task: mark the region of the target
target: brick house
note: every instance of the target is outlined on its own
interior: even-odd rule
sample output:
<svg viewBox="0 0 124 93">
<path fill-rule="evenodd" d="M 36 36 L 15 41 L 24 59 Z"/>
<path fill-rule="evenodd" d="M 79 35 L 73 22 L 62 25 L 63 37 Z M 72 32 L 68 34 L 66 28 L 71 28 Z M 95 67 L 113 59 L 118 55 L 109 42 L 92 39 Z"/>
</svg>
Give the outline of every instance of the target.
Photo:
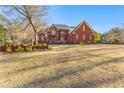
<svg viewBox="0 0 124 93">
<path fill-rule="evenodd" d="M 76 27 L 75 28 L 68 36 L 68 42 L 71 43 L 80 43 L 81 41 L 85 42 L 89 43 L 87 42 L 92 43 L 94 40 L 94 36 L 96 33 L 90 26 L 86 21 L 84 21 L 81 23 Z"/>
<path fill-rule="evenodd" d="M 94 36 L 96 33 L 89 25 L 86 21 L 83 21 L 83 22 L 79 24 L 79 25 L 75 27 L 71 27 L 67 25 L 60 24 L 56 24 L 50 25 L 52 26 L 39 32 L 38 33 L 38 43 L 46 43 L 44 42 L 48 43 L 52 43 L 50 44 L 57 43 L 80 43 L 81 41 L 86 42 L 93 42 L 94 38 Z"/>
<path fill-rule="evenodd" d="M 44 29 L 43 29 L 37 33 L 37 38 L 38 44 L 43 43 L 48 43 L 48 39 L 49 41 L 48 36 L 48 31 L 47 33 L 48 29 L 46 28 Z"/>
<path fill-rule="evenodd" d="M 48 35 L 49 41 L 49 43 L 68 43 L 68 38 L 70 30 L 69 28 L 71 28 L 67 25 L 59 24 L 54 24 L 49 28 L 48 33 L 49 37 Z"/>
</svg>

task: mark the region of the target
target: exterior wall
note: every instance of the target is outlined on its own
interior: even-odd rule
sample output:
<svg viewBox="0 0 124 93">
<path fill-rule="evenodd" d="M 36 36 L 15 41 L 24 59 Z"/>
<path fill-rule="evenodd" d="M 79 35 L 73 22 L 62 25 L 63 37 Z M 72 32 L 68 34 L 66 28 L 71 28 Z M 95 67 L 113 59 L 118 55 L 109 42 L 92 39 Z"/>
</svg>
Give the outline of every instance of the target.
<svg viewBox="0 0 124 93">
<path fill-rule="evenodd" d="M 48 38 L 44 35 L 46 34 L 38 34 L 38 39 L 37 37 L 38 41 L 38 44 L 47 43 L 48 43 Z"/>
<path fill-rule="evenodd" d="M 84 22 L 80 27 L 75 29 L 75 33 L 74 31 L 73 34 L 69 35 L 68 41 L 70 42 L 68 43 L 78 43 L 82 41 L 87 42 L 93 42 L 94 38 L 94 36 L 92 31 Z M 85 40 L 83 36 L 83 35 L 85 35 Z M 83 27 L 85 27 L 85 31 L 84 28 Z"/>
<path fill-rule="evenodd" d="M 68 39 L 68 36 L 69 32 L 68 34 L 69 30 L 59 30 L 59 38 L 60 42 L 65 43 L 66 43 Z"/>
<path fill-rule="evenodd" d="M 75 34 L 69 34 L 68 39 L 68 43 L 72 44 L 77 42 L 75 41 L 77 40 L 73 40 L 77 37 L 76 36 Z"/>
<path fill-rule="evenodd" d="M 54 27 L 52 27 L 50 28 L 48 34 L 49 32 L 49 43 L 66 43 L 67 42 L 68 32 L 70 31 L 62 29 L 58 29 Z M 52 35 L 52 31 L 55 31 L 55 35 Z M 60 33 L 63 32 L 63 35 Z M 63 36 L 63 41 L 62 39 Z"/>
<path fill-rule="evenodd" d="M 87 42 L 91 42 L 92 43 L 94 39 L 94 31 L 91 30 L 88 25 L 84 22 L 85 23 L 82 23 L 79 27 L 75 28 L 75 30 L 71 33 L 69 33 L 69 30 L 61 29 L 57 29 L 56 27 L 52 26 L 49 28 L 47 35 L 47 40 L 42 40 L 39 38 L 44 37 L 45 37 L 45 34 L 40 34 L 38 35 L 39 37 L 38 43 L 47 43 L 45 42 L 50 43 L 76 43 L 74 44 L 79 43 L 82 41 Z M 85 38 L 84 40 L 84 36 L 85 34 Z M 54 35 L 53 33 L 54 30 Z"/>
<path fill-rule="evenodd" d="M 55 27 L 51 27 L 50 29 L 49 27 L 48 35 L 48 39 L 49 43 L 53 43 L 57 42 L 57 41 L 59 38 L 58 31 Z M 52 31 L 55 31 L 55 34 L 53 35 L 52 36 Z"/>
</svg>

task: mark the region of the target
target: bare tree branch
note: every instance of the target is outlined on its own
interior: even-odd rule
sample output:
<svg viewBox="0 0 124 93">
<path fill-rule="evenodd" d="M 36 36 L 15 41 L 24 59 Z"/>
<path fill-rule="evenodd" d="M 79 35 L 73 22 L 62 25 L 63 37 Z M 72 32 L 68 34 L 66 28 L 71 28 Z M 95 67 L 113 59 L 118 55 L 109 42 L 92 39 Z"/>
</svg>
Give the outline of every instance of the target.
<svg viewBox="0 0 124 93">
<path fill-rule="evenodd" d="M 29 23 L 25 26 L 26 27 L 21 30 L 23 31 L 25 30 L 29 27 L 30 23 Z"/>
<path fill-rule="evenodd" d="M 19 8 L 18 8 L 14 6 L 14 9 L 21 14 L 26 17 L 27 17 L 24 12 L 20 11 Z"/>
</svg>

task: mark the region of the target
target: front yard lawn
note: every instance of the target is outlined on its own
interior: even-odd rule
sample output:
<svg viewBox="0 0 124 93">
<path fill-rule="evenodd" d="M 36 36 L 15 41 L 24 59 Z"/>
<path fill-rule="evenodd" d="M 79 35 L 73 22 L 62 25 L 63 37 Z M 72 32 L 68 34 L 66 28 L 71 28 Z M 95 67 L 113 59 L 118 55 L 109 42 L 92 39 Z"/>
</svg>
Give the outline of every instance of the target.
<svg viewBox="0 0 124 93">
<path fill-rule="evenodd" d="M 124 87 L 124 45 L 103 45 L 99 44 L 95 45 L 96 44 L 92 45 L 54 45 L 52 46 L 52 50 L 31 52 L 7 54 L 0 54 L 0 87 L 51 87 L 81 87 Z"/>
</svg>

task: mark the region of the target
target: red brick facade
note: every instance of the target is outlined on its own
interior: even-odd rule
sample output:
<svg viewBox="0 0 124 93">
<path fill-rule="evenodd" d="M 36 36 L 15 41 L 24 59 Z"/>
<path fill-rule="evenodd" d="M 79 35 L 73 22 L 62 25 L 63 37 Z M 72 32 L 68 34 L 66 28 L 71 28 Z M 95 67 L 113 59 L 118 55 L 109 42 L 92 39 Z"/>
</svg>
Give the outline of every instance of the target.
<svg viewBox="0 0 124 93">
<path fill-rule="evenodd" d="M 72 28 L 66 25 L 55 25 L 55 24 L 50 27 L 46 32 L 47 33 L 38 34 L 39 40 L 38 38 L 38 43 L 46 42 L 49 43 L 79 43 L 83 41 L 83 42 L 92 43 L 94 39 L 94 36 L 96 33 L 88 24 L 86 21 L 84 21 L 81 23 L 76 27 L 74 27 Z"/>
<path fill-rule="evenodd" d="M 68 34 L 69 30 L 67 29 L 59 29 L 57 28 L 53 25 L 49 28 L 48 33 L 49 43 L 66 43 L 67 41 Z"/>
<path fill-rule="evenodd" d="M 96 32 L 89 26 L 87 22 L 83 21 L 85 22 L 83 22 L 80 24 L 69 34 L 68 39 L 69 43 L 78 43 L 82 41 L 85 42 L 89 43 L 87 42 L 91 43 L 90 42 L 92 43 L 94 39 L 94 36 Z"/>
</svg>

